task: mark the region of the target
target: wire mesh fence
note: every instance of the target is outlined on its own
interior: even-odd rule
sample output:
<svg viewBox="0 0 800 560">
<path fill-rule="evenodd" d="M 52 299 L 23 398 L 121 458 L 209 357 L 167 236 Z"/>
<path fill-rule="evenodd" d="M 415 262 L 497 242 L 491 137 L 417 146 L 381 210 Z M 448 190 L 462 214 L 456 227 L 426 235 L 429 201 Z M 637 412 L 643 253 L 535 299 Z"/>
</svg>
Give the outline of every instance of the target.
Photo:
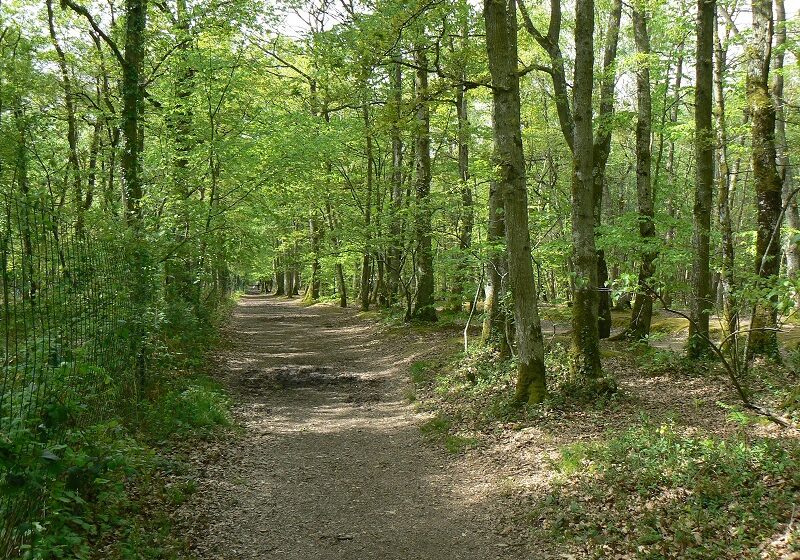
<svg viewBox="0 0 800 560">
<path fill-rule="evenodd" d="M 37 496 L 14 491 L 15 487 L 26 488 L 22 466 L 32 454 L 42 455 L 43 444 L 53 447 L 66 429 L 88 425 L 111 413 L 111 409 L 131 402 L 136 393 L 137 338 L 132 335 L 141 320 L 132 296 L 135 283 L 142 280 L 132 277 L 130 264 L 120 246 L 120 237 L 111 233 L 87 233 L 75 220 L 65 219 L 49 197 L 17 192 L 0 196 L 0 357 L 3 361 L 0 373 L 0 490 L 0 557 L 6 558 L 26 534 L 17 521 L 37 504 Z"/>
</svg>

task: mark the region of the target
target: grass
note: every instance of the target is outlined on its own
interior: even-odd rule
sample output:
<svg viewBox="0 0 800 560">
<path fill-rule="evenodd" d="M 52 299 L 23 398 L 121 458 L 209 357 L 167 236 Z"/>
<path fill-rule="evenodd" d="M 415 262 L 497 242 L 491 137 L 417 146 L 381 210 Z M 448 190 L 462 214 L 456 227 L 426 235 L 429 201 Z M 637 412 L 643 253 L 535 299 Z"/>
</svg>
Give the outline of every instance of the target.
<svg viewBox="0 0 800 560">
<path fill-rule="evenodd" d="M 453 427 L 451 420 L 444 416 L 437 415 L 422 425 L 421 430 L 426 439 L 441 443 L 447 451 L 453 454 L 458 454 L 478 446 L 479 442 L 476 438 L 468 437 L 456 433 L 452 433 Z"/>
<path fill-rule="evenodd" d="M 205 375 L 177 375 L 167 377 L 160 383 L 156 384 L 157 390 L 148 401 L 142 404 L 142 413 L 138 425 L 138 431 L 146 441 L 154 443 L 185 435 L 195 438 L 211 436 L 218 429 L 230 426 L 230 401 L 219 383 Z"/>
<path fill-rule="evenodd" d="M 559 476 L 548 494 L 532 509 L 531 518 L 535 530 L 543 538 L 556 539 L 587 558 L 627 557 L 648 559 L 687 558 L 777 558 L 784 554 L 800 551 L 800 530 L 788 527 L 800 497 L 800 444 L 795 441 L 783 441 L 739 435 L 726 438 L 686 435 L 671 424 L 655 425 L 646 422 L 592 443 L 577 442 L 563 447 L 552 466 Z"/>
</svg>

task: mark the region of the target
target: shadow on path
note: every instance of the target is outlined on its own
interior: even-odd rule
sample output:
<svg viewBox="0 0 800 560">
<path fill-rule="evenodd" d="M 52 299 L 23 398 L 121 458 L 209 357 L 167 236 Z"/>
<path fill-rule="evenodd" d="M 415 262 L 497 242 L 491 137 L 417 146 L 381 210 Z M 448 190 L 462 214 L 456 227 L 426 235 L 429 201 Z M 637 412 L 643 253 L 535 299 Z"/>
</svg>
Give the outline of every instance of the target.
<svg viewBox="0 0 800 560">
<path fill-rule="evenodd" d="M 351 311 L 325 306 L 304 307 L 284 299 L 246 295 L 234 312 L 228 331 L 231 343 L 221 356 L 224 379 L 238 402 L 233 413 L 246 430 L 243 437 L 224 445 L 220 457 L 209 461 L 201 480 L 199 494 L 206 524 L 198 538 L 196 554 L 203 559 L 269 559 L 314 560 L 323 559 L 470 560 L 536 558 L 508 545 L 494 531 L 500 506 L 475 489 L 483 482 L 454 457 L 423 442 L 418 426 L 420 419 L 402 397 L 409 367 L 418 353 L 431 350 L 423 339 L 398 347 Z"/>
</svg>

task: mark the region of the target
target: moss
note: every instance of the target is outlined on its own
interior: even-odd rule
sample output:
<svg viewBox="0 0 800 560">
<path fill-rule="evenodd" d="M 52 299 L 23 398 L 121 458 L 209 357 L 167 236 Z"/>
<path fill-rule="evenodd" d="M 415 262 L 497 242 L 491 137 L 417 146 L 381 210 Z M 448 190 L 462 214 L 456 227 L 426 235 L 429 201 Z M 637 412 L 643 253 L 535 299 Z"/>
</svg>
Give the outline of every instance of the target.
<svg viewBox="0 0 800 560">
<path fill-rule="evenodd" d="M 681 317 L 668 317 L 664 318 L 660 318 L 657 320 L 653 320 L 651 327 L 651 332 L 655 332 L 669 334 L 677 334 L 685 332 L 688 332 L 689 325 L 689 321 Z"/>
</svg>

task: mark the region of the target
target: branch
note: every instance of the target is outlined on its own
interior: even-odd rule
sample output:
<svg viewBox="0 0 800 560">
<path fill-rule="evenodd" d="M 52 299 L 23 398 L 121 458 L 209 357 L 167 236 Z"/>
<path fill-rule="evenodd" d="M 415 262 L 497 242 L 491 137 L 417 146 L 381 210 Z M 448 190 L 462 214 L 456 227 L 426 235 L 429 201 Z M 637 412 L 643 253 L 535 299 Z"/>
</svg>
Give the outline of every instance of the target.
<svg viewBox="0 0 800 560">
<path fill-rule="evenodd" d="M 62 0 L 62 6 L 68 6 L 77 13 L 85 17 L 96 34 L 103 39 L 112 51 L 120 64 L 124 67 L 126 63 L 125 59 L 117 45 L 98 25 L 87 9 L 81 5 L 76 3 L 72 0 Z"/>
<path fill-rule="evenodd" d="M 709 348 L 721 361 L 730 381 L 734 387 L 744 406 L 748 409 L 767 418 L 771 421 L 783 427 L 794 427 L 793 422 L 761 405 L 752 402 L 738 379 L 735 365 L 731 364 L 723 351 L 723 346 L 715 344 L 711 338 L 703 333 L 698 327 L 695 321 L 685 313 L 671 308 L 665 301 L 661 295 L 648 285 L 643 285 L 646 291 L 652 296 L 659 300 L 665 311 L 679 316 L 689 321 L 695 328 L 695 335 L 705 342 Z M 727 336 L 723 342 L 727 341 L 730 337 L 746 331 L 737 331 Z M 763 329 L 747 329 L 751 332 L 755 330 L 777 330 L 765 328 Z M 733 357 L 738 360 L 738 355 Z"/>
</svg>

